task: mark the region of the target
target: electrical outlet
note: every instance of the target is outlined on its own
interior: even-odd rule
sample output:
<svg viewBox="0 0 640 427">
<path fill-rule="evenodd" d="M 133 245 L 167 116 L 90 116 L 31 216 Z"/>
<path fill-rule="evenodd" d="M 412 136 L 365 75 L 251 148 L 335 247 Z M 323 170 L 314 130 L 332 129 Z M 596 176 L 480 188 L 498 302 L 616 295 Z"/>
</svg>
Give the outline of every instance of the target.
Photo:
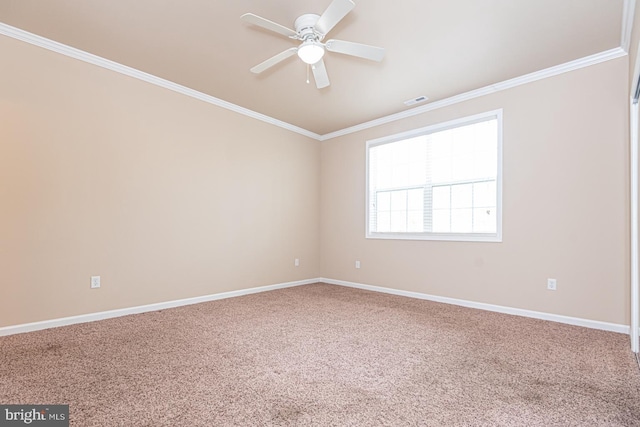
<svg viewBox="0 0 640 427">
<path fill-rule="evenodd" d="M 557 288 L 557 280 L 555 279 L 549 278 L 547 281 L 547 289 L 555 291 Z"/>
<path fill-rule="evenodd" d="M 100 276 L 91 276 L 91 280 L 90 285 L 91 289 L 100 288 L 101 285 L 100 280 Z"/>
<path fill-rule="evenodd" d="M 294 262 L 294 266 L 297 267 L 300 265 L 300 262 L 298 258 L 295 258 Z"/>
<path fill-rule="evenodd" d="M 357 260 L 355 262 L 355 268 L 358 269 L 359 269 L 361 265 L 360 266 L 360 262 L 361 261 Z"/>
</svg>

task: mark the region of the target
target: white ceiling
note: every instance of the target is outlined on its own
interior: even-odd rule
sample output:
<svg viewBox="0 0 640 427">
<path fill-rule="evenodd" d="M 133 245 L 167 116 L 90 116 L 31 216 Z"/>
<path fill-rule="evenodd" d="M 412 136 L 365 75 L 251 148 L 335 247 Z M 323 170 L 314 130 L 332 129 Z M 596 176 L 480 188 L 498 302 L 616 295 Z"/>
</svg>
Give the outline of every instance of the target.
<svg viewBox="0 0 640 427">
<path fill-rule="evenodd" d="M 406 110 L 403 101 L 425 94 L 432 102 L 621 46 L 625 0 L 357 0 L 355 9 L 329 33 L 328 37 L 384 47 L 387 53 L 381 64 L 329 52 L 324 58 L 332 85 L 319 91 L 312 82 L 306 85 L 306 66 L 295 56 L 260 75 L 249 73 L 251 67 L 297 43 L 285 37 L 242 22 L 239 16 L 251 12 L 291 28 L 295 19 L 305 13 L 321 14 L 332 0 L 192 0 L 186 1 L 164 0 L 0 0 L 0 22 L 123 64 L 318 134 L 325 134 Z"/>
</svg>

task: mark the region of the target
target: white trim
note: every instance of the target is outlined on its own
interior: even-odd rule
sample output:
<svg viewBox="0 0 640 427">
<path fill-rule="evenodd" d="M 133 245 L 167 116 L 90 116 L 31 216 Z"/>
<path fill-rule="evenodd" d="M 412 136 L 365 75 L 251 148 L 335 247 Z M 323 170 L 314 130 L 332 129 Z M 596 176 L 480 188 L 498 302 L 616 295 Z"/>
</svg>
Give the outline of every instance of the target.
<svg viewBox="0 0 640 427">
<path fill-rule="evenodd" d="M 0 22 L 0 34 L 61 54 L 100 67 L 182 94 L 205 102 L 279 127 L 319 141 L 320 135 L 299 127 L 251 110 L 161 78 L 101 57 L 28 32 Z"/>
<path fill-rule="evenodd" d="M 405 240 L 447 241 L 484 242 L 502 242 L 502 179 L 503 123 L 503 108 L 451 120 L 371 140 L 366 142 L 365 167 L 365 238 L 372 239 Z M 496 233 L 487 234 L 477 233 L 439 233 L 429 232 L 415 233 L 410 232 L 402 233 L 379 233 L 370 231 L 370 212 L 369 161 L 370 147 L 391 143 L 462 126 L 475 124 L 495 117 L 498 123 L 497 170 L 496 184 L 497 196 L 496 216 L 497 226 Z"/>
<path fill-rule="evenodd" d="M 430 111 L 445 107 L 515 87 L 597 64 L 622 57 L 628 54 L 619 47 L 599 53 L 515 78 L 481 88 L 405 111 L 387 116 L 320 136 L 320 141 L 324 141 L 364 130 L 424 113 Z"/>
<path fill-rule="evenodd" d="M 365 235 L 365 239 L 380 240 L 404 240 L 427 241 L 440 241 L 463 242 L 502 243 L 501 228 L 500 224 L 498 224 L 498 233 L 494 234 L 468 233 L 441 233 L 413 233 L 409 232 L 403 233 L 372 233 L 367 231 Z"/>
<path fill-rule="evenodd" d="M 161 310 L 183 306 L 252 294 L 303 285 L 317 283 L 319 279 L 309 279 L 239 290 L 183 299 L 126 308 L 100 312 L 68 317 L 24 324 L 2 327 L 0 327 L 0 336 L 4 336 L 58 327 L 107 319 L 129 315 Z"/>
<path fill-rule="evenodd" d="M 319 282 L 371 291 L 384 293 L 412 298 L 432 301 L 494 312 L 520 316 L 595 329 L 628 334 L 630 329 L 628 325 L 617 324 L 592 320 L 534 311 L 490 304 L 420 293 L 370 285 L 326 278 L 319 278 Z"/>
<path fill-rule="evenodd" d="M 405 111 L 380 118 L 340 130 L 321 135 L 285 122 L 169 81 L 121 64 L 5 24 L 0 22 L 0 34 L 91 64 L 135 78 L 203 101 L 247 116 L 320 141 L 324 141 L 413 116 L 532 82 L 618 58 L 628 54 L 622 47 L 616 48 L 518 77 L 427 104 Z M 630 0 L 634 5 L 636 0 Z M 630 30 L 630 24 L 625 27 Z"/>
<path fill-rule="evenodd" d="M 234 297 L 317 283 L 323 283 L 360 289 L 370 291 L 461 306 L 465 307 L 550 321 L 601 330 L 629 334 L 630 326 L 571 317 L 490 304 L 395 289 L 327 278 L 314 278 L 309 279 L 246 289 L 158 303 L 121 309 L 68 317 L 24 324 L 0 327 L 0 337 L 76 324 L 96 321 L 136 314 L 155 311 Z"/>
<path fill-rule="evenodd" d="M 631 261 L 631 314 L 630 331 L 638 330 L 640 324 L 639 301 L 639 265 L 638 216 L 638 118 L 639 110 L 638 105 L 631 97 L 630 114 L 630 167 L 631 171 L 630 176 L 630 229 L 631 249 L 630 253 Z M 631 346 L 631 350 L 635 353 L 639 353 L 639 339 L 638 334 L 630 334 Z"/>
<path fill-rule="evenodd" d="M 633 27 L 635 8 L 636 4 L 636 0 L 624 0 L 622 20 L 621 39 L 621 47 L 625 52 L 629 52 L 631 38 Z"/>
</svg>

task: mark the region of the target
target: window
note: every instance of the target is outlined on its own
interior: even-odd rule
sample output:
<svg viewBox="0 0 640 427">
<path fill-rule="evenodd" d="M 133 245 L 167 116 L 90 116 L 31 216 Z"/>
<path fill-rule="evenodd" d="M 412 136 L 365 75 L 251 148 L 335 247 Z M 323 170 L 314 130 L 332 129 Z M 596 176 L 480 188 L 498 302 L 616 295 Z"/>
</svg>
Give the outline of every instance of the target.
<svg viewBox="0 0 640 427">
<path fill-rule="evenodd" d="M 502 110 L 490 112 L 367 142 L 367 238 L 480 241 L 501 241 L 501 148 Z"/>
</svg>

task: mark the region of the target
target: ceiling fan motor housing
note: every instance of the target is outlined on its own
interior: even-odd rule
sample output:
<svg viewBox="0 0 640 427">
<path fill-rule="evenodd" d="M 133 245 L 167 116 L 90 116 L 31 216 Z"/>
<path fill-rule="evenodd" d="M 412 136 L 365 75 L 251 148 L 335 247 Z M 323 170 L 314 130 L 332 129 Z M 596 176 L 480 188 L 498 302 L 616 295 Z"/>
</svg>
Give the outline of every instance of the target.
<svg viewBox="0 0 640 427">
<path fill-rule="evenodd" d="M 294 25 L 300 39 L 304 41 L 310 40 L 319 41 L 325 36 L 316 32 L 314 28 L 320 17 L 319 15 L 315 14 L 304 14 L 296 19 Z"/>
</svg>

